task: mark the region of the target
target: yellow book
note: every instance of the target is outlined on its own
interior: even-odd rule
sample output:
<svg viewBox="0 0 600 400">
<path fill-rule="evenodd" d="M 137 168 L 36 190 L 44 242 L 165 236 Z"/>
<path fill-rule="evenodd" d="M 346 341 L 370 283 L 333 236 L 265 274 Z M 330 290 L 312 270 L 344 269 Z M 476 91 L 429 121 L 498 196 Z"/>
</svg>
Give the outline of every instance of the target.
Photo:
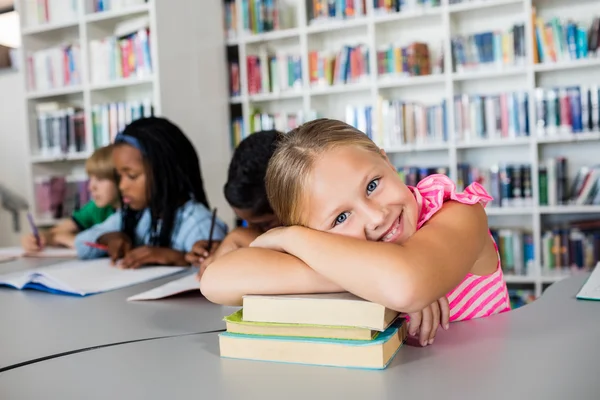
<svg viewBox="0 0 600 400">
<path fill-rule="evenodd" d="M 243 310 L 240 310 L 224 318 L 226 324 L 227 332 L 241 334 L 267 336 L 304 337 L 323 338 L 353 340 L 372 340 L 378 337 L 379 331 L 366 328 L 341 326 L 287 323 L 252 322 L 243 320 Z"/>
</svg>

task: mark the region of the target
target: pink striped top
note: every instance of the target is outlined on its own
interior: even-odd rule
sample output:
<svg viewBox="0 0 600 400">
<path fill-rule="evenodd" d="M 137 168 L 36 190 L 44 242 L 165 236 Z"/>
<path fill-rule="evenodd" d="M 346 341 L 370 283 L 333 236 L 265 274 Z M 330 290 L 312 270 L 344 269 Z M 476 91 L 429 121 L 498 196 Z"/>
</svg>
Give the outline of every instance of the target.
<svg viewBox="0 0 600 400">
<path fill-rule="evenodd" d="M 510 302 L 506 284 L 504 280 L 497 245 L 494 243 L 498 257 L 497 269 L 494 273 L 486 276 L 480 276 L 469 273 L 458 286 L 447 294 L 450 307 L 450 321 L 466 320 L 488 316 L 510 310 Z M 438 211 L 442 208 L 444 202 L 451 200 L 466 204 L 472 204 L 481 203 L 484 207 L 492 198 L 479 183 L 472 183 L 461 193 L 457 193 L 455 184 L 446 175 L 436 174 L 427 177 L 418 183 L 416 187 L 409 186 L 415 196 L 420 209 L 417 226 L 417 230 L 424 224 Z"/>
</svg>

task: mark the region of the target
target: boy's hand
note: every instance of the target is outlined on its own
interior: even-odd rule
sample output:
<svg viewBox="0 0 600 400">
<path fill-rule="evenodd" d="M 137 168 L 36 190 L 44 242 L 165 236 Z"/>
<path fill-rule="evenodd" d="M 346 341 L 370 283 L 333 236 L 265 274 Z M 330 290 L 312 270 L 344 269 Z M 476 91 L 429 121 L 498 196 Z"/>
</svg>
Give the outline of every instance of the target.
<svg viewBox="0 0 600 400">
<path fill-rule="evenodd" d="M 131 240 L 128 236 L 121 232 L 113 232 L 102 235 L 97 242 L 100 244 L 106 245 L 108 249 L 107 252 L 110 258 L 113 265 L 115 265 L 117 260 L 122 258 L 127 255 L 132 248 L 132 244 Z"/>
<path fill-rule="evenodd" d="M 189 263 L 193 265 L 198 266 L 202 264 L 209 256 L 215 252 L 221 243 L 220 241 L 213 241 L 211 248 L 212 249 L 208 249 L 208 240 L 202 240 L 195 242 L 190 252 L 185 255 L 185 260 Z"/>
<path fill-rule="evenodd" d="M 44 234 L 40 234 L 40 240 L 41 246 L 38 246 L 37 240 L 33 234 L 24 235 L 21 239 L 21 244 L 23 248 L 26 252 L 38 252 L 42 250 L 47 244 L 47 240 Z"/>
<path fill-rule="evenodd" d="M 143 247 L 138 247 L 128 252 L 119 264 L 119 268 L 130 269 L 135 269 L 149 264 L 158 265 L 183 265 L 182 259 L 183 253 L 173 249 L 148 246 L 141 246 Z"/>
<path fill-rule="evenodd" d="M 437 301 L 420 311 L 407 314 L 409 318 L 408 332 L 409 336 L 412 336 L 415 340 L 417 335 L 419 335 L 418 340 L 420 345 L 423 346 L 432 345 L 440 323 L 444 329 L 449 329 L 449 315 L 450 313 L 448 301 L 446 297 L 442 297 Z M 410 337 L 408 342 L 410 343 Z"/>
</svg>

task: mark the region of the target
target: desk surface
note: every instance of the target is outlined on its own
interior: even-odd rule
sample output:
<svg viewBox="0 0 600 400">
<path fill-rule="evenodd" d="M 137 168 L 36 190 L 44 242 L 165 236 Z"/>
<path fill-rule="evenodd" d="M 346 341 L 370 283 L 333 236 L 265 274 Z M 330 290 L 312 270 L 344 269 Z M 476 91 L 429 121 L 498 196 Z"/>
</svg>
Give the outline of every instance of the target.
<svg viewBox="0 0 600 400">
<path fill-rule="evenodd" d="M 16 290 L 4 287 L 0 288 L 0 361 L 0 369 L 40 358 L 85 348 L 134 340 L 166 336 L 210 331 L 225 328 L 222 317 L 236 309 L 214 305 L 201 296 L 199 292 L 165 299 L 142 302 L 127 302 L 127 297 L 158 286 L 184 275 L 178 274 L 172 276 L 118 290 L 82 298 L 50 294 L 32 290 Z M 32 268 L 61 261 L 24 259 L 17 261 L 0 264 L 0 273 Z"/>
<path fill-rule="evenodd" d="M 574 297 L 585 279 L 581 277 L 560 282 L 549 288 L 539 300 L 518 310 L 489 318 L 453 324 L 450 330 L 439 334 L 434 345 L 426 348 L 403 347 L 390 366 L 382 372 L 225 359 L 219 357 L 217 333 L 202 334 L 119 345 L 70 355 L 14 369 L 0 374 L 0 398 L 36 399 L 40 398 L 85 399 L 123 398 L 132 399 L 198 398 L 215 399 L 309 399 L 313 398 L 428 399 L 597 399 L 600 388 L 597 371 L 600 349 L 595 344 L 600 334 L 600 302 L 577 301 Z"/>
</svg>

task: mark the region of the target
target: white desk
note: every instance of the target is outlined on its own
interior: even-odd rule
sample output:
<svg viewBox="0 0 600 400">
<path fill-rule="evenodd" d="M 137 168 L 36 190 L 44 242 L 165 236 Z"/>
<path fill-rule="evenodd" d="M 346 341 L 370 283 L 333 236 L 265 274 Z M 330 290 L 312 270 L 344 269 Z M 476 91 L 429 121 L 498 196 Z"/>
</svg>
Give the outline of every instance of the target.
<svg viewBox="0 0 600 400">
<path fill-rule="evenodd" d="M 118 290 L 82 298 L 50 294 L 32 290 L 20 291 L 0 286 L 0 369 L 40 358 L 89 347 L 141 339 L 210 331 L 226 328 L 221 318 L 236 309 L 214 305 L 203 298 L 199 292 L 167 299 L 144 302 L 127 302 L 126 298 L 184 275 L 178 274 L 169 277 Z M 2 271 L 25 269 L 56 262 L 57 260 L 49 261 L 28 259 L 2 264 Z"/>
<path fill-rule="evenodd" d="M 579 301 L 573 299 L 585 279 L 580 277 L 554 284 L 537 302 L 515 311 L 484 319 L 454 324 L 449 331 L 438 334 L 435 345 L 425 348 L 403 347 L 391 365 L 385 371 L 370 371 L 224 359 L 219 358 L 217 333 L 203 334 L 120 345 L 98 349 L 49 360 L 0 373 L 0 399 L 106 399 L 110 398 L 129 399 L 292 399 L 487 399 L 597 399 L 600 394 L 600 381 L 597 370 L 600 354 L 597 341 L 600 336 L 600 303 Z"/>
</svg>

